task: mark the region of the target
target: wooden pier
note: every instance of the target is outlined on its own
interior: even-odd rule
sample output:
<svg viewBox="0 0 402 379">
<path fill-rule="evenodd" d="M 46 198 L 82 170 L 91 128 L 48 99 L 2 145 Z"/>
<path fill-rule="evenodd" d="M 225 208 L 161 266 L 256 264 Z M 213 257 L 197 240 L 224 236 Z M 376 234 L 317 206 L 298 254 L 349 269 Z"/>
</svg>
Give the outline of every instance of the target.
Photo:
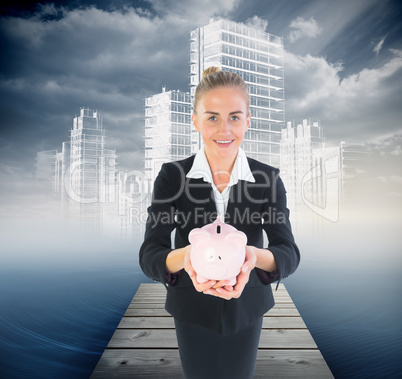
<svg viewBox="0 0 402 379">
<path fill-rule="evenodd" d="M 176 339 L 173 319 L 164 309 L 166 290 L 162 284 L 141 284 L 119 325 L 92 374 L 91 379 L 106 378 L 152 378 L 177 379 L 182 378 L 180 361 Z M 264 317 L 263 326 L 259 346 L 256 367 L 255 378 L 334 378 L 294 304 L 283 284 L 280 284 L 277 291 L 273 291 L 276 304 Z"/>
</svg>

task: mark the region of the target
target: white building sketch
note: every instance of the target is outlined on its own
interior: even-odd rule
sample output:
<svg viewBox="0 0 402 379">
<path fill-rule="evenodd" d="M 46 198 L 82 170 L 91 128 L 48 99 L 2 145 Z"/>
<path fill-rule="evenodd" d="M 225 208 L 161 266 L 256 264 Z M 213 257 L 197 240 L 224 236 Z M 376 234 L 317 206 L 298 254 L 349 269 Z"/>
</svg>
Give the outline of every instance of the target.
<svg viewBox="0 0 402 379">
<path fill-rule="evenodd" d="M 45 179 L 50 182 L 54 191 L 61 193 L 62 206 L 64 215 L 70 217 L 77 217 L 81 219 L 88 219 L 97 229 L 101 228 L 104 209 L 108 199 L 115 198 L 115 180 L 116 154 L 115 150 L 106 148 L 106 140 L 102 117 L 99 113 L 88 108 L 81 108 L 79 116 L 75 116 L 73 120 L 73 126 L 70 132 L 70 141 L 63 142 L 61 154 L 55 150 L 39 152 L 37 154 L 37 166 L 36 175 L 38 179 Z"/>
<path fill-rule="evenodd" d="M 337 221 L 341 205 L 348 206 L 359 196 L 359 189 L 356 185 L 359 180 L 364 180 L 364 175 L 368 173 L 369 154 L 366 147 L 362 145 L 350 144 L 343 142 L 336 146 L 326 146 L 323 131 L 320 121 L 305 120 L 295 126 L 292 122 L 288 122 L 286 128 L 282 130 L 280 161 L 281 175 L 287 190 L 288 205 L 294 215 L 293 220 L 301 219 L 305 222 L 307 216 L 313 213 L 331 221 Z"/>
<path fill-rule="evenodd" d="M 36 178 L 39 180 L 45 181 L 49 183 L 49 188 L 54 192 L 60 192 L 61 164 L 62 166 L 61 154 L 56 150 L 48 150 L 46 151 L 42 151 L 37 153 L 36 160 Z"/>
<path fill-rule="evenodd" d="M 291 121 L 287 123 L 287 127 L 282 130 L 282 135 L 280 147 L 280 160 L 281 176 L 286 188 L 289 208 L 296 214 L 305 210 L 305 204 L 302 197 L 302 194 L 312 202 L 316 203 L 321 196 L 318 192 L 320 187 L 318 183 L 318 179 L 305 182 L 303 181 L 306 174 L 312 171 L 317 164 L 314 154 L 324 148 L 324 141 L 323 130 L 319 121 L 310 122 L 310 120 L 304 119 L 301 124 L 294 125 Z"/>
<path fill-rule="evenodd" d="M 361 194 L 367 184 L 368 177 L 371 170 L 371 156 L 366 145 L 360 144 L 355 144 L 342 141 L 340 145 L 342 172 L 342 203 L 345 208 L 352 207 L 355 202 L 361 198 Z"/>
<path fill-rule="evenodd" d="M 162 93 L 149 97 L 145 99 L 145 170 L 152 184 L 162 164 L 161 163 L 182 159 L 191 155 L 191 102 L 189 93 L 174 90 L 167 91 L 163 88 Z"/>
<path fill-rule="evenodd" d="M 242 146 L 247 155 L 268 164 L 278 167 L 280 162 L 280 146 L 281 130 L 285 125 L 284 65 L 283 60 L 284 56 L 283 39 L 246 25 L 225 20 L 218 20 L 190 32 L 190 88 L 192 96 L 204 70 L 211 66 L 217 66 L 226 71 L 235 72 L 244 79 L 248 86 L 251 99 L 250 108 L 252 119 Z M 193 129 L 192 153 L 196 153 L 201 145 L 201 139 L 197 132 Z"/>
<path fill-rule="evenodd" d="M 116 172 L 116 150 L 106 149 L 106 139 L 102 116 L 96 111 L 82 107 L 79 116 L 74 117 L 70 140 L 62 143 L 62 151 L 52 150 L 37 152 L 36 175 L 38 179 L 47 181 L 54 192 L 61 194 L 62 206 L 65 215 L 90 220 L 99 231 L 106 222 L 115 220 L 121 236 L 127 240 L 142 233 L 154 180 L 164 162 L 179 160 L 196 153 L 202 145 L 201 138 L 193 126 L 191 118 L 193 94 L 203 71 L 213 65 L 240 75 L 248 85 L 250 96 L 251 123 L 242 145 L 247 155 L 281 169 L 281 176 L 287 189 L 288 205 L 294 217 L 303 216 L 309 211 L 336 222 L 337 216 L 333 204 L 338 203 L 344 189 L 353 188 L 349 185 L 367 169 L 368 151 L 362 146 L 352 145 L 342 142 L 339 146 L 327 147 L 320 122 L 307 119 L 296 125 L 289 121 L 285 126 L 284 52 L 283 39 L 243 24 L 225 20 L 211 22 L 190 32 L 189 92 L 162 88 L 162 92 L 145 98 L 145 143 L 144 172 Z"/>
<path fill-rule="evenodd" d="M 115 150 L 105 149 L 105 130 L 103 127 L 103 118 L 97 112 L 87 108 L 81 108 L 79 116 L 74 117 L 69 146 L 65 143 L 64 148 L 69 148 L 69 154 L 67 151 L 67 160 L 69 167 L 65 173 L 64 183 L 70 199 L 78 203 L 85 204 L 98 204 L 105 203 L 110 188 L 107 184 L 110 179 L 114 182 L 115 176 L 116 155 Z M 101 208 L 94 206 L 92 211 L 89 207 L 80 207 L 81 216 L 100 216 Z"/>
<path fill-rule="evenodd" d="M 145 99 L 145 169 L 150 179 L 150 189 L 163 162 L 185 158 L 197 152 L 202 144 L 200 135 L 195 130 L 191 123 L 192 100 L 195 88 L 204 69 L 213 65 L 227 71 L 235 72 L 243 78 L 249 87 L 250 97 L 251 124 L 245 136 L 242 146 L 248 156 L 277 167 L 280 165 L 280 142 L 285 120 L 284 74 L 283 63 L 283 42 L 281 38 L 247 26 L 243 24 L 220 19 L 190 32 L 190 93 L 177 91 L 164 91 Z"/>
<path fill-rule="evenodd" d="M 251 123 L 242 145 L 247 155 L 270 165 L 281 168 L 281 174 L 288 192 L 288 204 L 294 217 L 304 216 L 306 212 L 323 214 L 322 209 L 326 210 L 329 219 L 336 220 L 335 211 L 329 209 L 335 202 L 337 210 L 345 183 L 345 164 L 351 161 L 353 154 L 352 150 L 344 150 L 346 145 L 331 147 L 325 145 L 323 130 L 319 121 L 304 120 L 299 124 L 285 123 L 284 63 L 283 39 L 245 25 L 225 20 L 218 20 L 190 32 L 190 92 L 170 91 L 163 89 L 162 93 L 146 98 L 145 103 L 145 167 L 152 190 L 154 180 L 163 162 L 181 159 L 197 152 L 202 145 L 201 137 L 191 124 L 191 107 L 196 86 L 199 82 L 203 71 L 210 66 L 217 66 L 226 71 L 236 72 L 244 79 L 248 86 L 251 98 L 250 109 L 252 116 Z"/>
</svg>

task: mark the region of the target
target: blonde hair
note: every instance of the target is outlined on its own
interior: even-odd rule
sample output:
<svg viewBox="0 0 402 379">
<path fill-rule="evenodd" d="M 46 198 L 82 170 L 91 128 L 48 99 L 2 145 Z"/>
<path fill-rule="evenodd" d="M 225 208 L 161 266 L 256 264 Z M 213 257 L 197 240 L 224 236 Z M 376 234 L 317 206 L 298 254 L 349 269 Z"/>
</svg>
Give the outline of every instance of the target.
<svg viewBox="0 0 402 379">
<path fill-rule="evenodd" d="M 218 67 L 213 66 L 204 70 L 200 83 L 197 85 L 194 96 L 193 110 L 193 114 L 196 114 L 197 110 L 197 105 L 200 99 L 205 93 L 218 87 L 235 87 L 240 89 L 244 96 L 246 103 L 248 111 L 249 109 L 250 101 L 250 97 L 247 85 L 241 77 L 237 74 L 233 72 L 223 71 Z"/>
</svg>

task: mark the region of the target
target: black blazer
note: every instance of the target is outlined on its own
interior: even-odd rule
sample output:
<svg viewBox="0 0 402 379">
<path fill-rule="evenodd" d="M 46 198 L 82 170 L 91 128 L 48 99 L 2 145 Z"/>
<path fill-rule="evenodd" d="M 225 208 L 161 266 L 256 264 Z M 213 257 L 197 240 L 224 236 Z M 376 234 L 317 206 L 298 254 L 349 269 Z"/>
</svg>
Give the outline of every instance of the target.
<svg viewBox="0 0 402 379">
<path fill-rule="evenodd" d="M 252 270 L 249 281 L 239 299 L 226 300 L 201 293 L 196 291 L 187 273 L 182 270 L 174 284 L 168 285 L 165 265 L 166 257 L 173 248 L 180 248 L 189 244 L 188 234 L 194 228 L 203 226 L 214 221 L 217 215 L 211 184 L 199 179 L 185 178 L 192 166 L 195 155 L 183 160 L 163 164 L 154 184 L 153 199 L 148 211 L 148 216 L 144 240 L 139 253 L 140 266 L 145 274 L 152 279 L 165 284 L 167 288 L 166 309 L 171 315 L 179 320 L 199 324 L 218 331 L 224 335 L 237 332 L 265 313 L 275 305 L 269 280 L 261 269 Z M 263 248 L 263 230 L 267 235 L 269 243 L 267 247 L 274 255 L 277 266 L 278 282 L 295 271 L 300 261 L 300 254 L 293 237 L 289 220 L 289 211 L 286 206 L 286 192 L 282 181 L 279 177 L 279 170 L 250 158 L 247 158 L 256 183 L 241 180 L 231 188 L 225 221 L 245 233 L 248 239 L 247 244 Z M 170 240 L 175 229 L 174 242 Z"/>
</svg>

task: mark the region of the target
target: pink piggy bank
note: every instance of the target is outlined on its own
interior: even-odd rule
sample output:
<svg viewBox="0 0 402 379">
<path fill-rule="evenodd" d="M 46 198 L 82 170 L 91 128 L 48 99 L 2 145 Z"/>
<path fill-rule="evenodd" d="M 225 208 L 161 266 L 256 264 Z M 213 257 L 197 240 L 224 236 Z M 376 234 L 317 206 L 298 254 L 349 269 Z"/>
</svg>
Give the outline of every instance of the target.
<svg viewBox="0 0 402 379">
<path fill-rule="evenodd" d="M 190 257 L 191 263 L 197 275 L 197 282 L 203 283 L 209 280 L 227 280 L 229 285 L 234 285 L 237 277 L 245 260 L 245 248 L 247 241 L 247 237 L 243 232 L 239 231 L 234 227 L 225 223 L 218 217 L 216 221 L 201 228 L 195 228 L 189 234 L 189 241 L 191 245 Z"/>
</svg>

